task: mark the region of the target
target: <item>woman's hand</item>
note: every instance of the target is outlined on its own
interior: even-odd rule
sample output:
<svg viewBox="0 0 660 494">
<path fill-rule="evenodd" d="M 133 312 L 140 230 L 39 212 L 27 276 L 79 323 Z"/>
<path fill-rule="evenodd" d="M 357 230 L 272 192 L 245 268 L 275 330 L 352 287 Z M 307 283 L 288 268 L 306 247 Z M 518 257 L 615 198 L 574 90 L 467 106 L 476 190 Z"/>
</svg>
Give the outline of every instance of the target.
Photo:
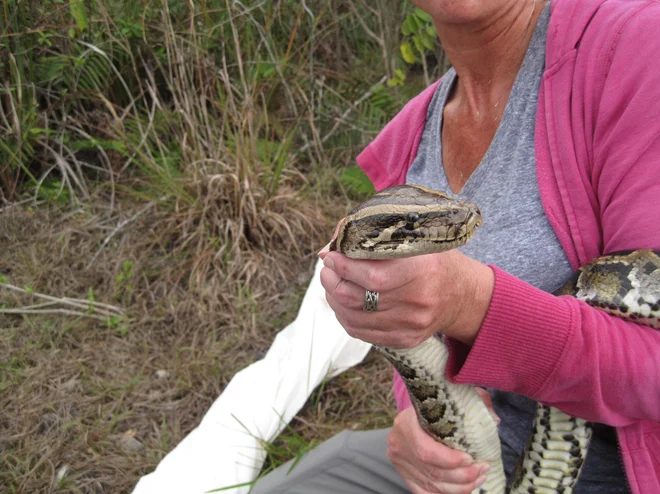
<svg viewBox="0 0 660 494">
<path fill-rule="evenodd" d="M 420 426 L 414 410 L 411 406 L 398 414 L 394 421 L 393 427 L 388 437 L 388 457 L 411 490 L 412 494 L 469 494 L 485 481 L 488 463 L 474 463 L 470 455 L 447 447 L 433 440 Z M 487 405 L 491 401 L 488 396 Z"/>
<path fill-rule="evenodd" d="M 494 285 L 494 275 L 490 268 L 454 250 L 442 253 L 399 259 L 377 261 L 365 260 L 352 260 L 337 252 L 329 252 L 325 249 L 319 252 L 325 266 L 321 273 L 321 282 L 326 291 L 326 298 L 341 324 L 350 335 L 373 344 L 395 348 L 412 348 L 436 333 L 441 333 L 472 345 L 488 309 Z M 380 293 L 376 312 L 365 312 L 363 309 L 366 289 Z"/>
</svg>

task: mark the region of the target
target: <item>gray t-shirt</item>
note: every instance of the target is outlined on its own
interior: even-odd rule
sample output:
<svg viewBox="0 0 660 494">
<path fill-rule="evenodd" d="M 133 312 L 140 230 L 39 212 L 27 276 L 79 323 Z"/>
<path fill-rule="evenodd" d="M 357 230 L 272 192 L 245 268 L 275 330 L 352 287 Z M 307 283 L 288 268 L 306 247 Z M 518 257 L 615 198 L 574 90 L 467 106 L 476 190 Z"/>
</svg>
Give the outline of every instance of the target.
<svg viewBox="0 0 660 494">
<path fill-rule="evenodd" d="M 459 250 L 481 262 L 495 265 L 539 289 L 552 292 L 562 286 L 572 273 L 570 264 L 544 212 L 537 185 L 534 137 L 539 89 L 545 65 L 545 43 L 551 7 L 548 3 L 540 17 L 499 126 L 493 139 L 481 162 L 459 194 L 452 194 L 443 167 L 441 138 L 443 111 L 448 96 L 457 81 L 457 73 L 452 69 L 444 76 L 429 106 L 425 128 L 416 157 L 407 175 L 407 183 L 421 184 L 475 202 L 482 212 L 484 223 L 471 242 Z M 606 493 L 613 494 L 629 492 L 612 428 L 597 426 L 579 484 L 574 492 L 578 494 Z M 495 410 L 502 420 L 499 428 L 506 473 L 510 476 L 530 435 L 536 404 L 528 398 L 511 393 L 491 391 Z"/>
</svg>

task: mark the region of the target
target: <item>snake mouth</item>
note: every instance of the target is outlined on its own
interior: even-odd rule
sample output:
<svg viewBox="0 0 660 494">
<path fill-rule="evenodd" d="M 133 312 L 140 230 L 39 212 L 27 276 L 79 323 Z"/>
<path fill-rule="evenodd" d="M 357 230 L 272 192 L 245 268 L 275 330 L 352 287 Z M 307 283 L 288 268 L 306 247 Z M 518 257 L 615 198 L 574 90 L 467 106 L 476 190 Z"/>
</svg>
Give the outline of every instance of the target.
<svg viewBox="0 0 660 494">
<path fill-rule="evenodd" d="M 478 207 L 474 206 L 474 209 L 469 212 L 466 220 L 464 224 L 467 231 L 472 232 L 482 225 L 482 218 L 481 213 Z"/>
</svg>

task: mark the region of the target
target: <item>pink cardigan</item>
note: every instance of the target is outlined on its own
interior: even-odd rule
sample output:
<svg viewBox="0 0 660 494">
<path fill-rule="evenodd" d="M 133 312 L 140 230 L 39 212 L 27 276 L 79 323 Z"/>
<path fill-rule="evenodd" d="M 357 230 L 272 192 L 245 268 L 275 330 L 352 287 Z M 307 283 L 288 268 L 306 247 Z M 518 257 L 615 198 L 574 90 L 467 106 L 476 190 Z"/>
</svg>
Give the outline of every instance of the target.
<svg viewBox="0 0 660 494">
<path fill-rule="evenodd" d="M 603 253 L 636 248 L 660 248 L 660 0 L 553 0 L 547 43 L 546 68 L 540 90 L 535 136 L 538 182 L 544 209 L 574 269 Z M 471 350 L 453 341 L 447 375 L 455 383 L 468 383 L 518 393 L 586 419 L 615 426 L 629 484 L 634 494 L 660 494 L 660 331 L 612 317 L 570 297 L 553 297 L 494 267 L 495 289 L 487 315 Z M 379 190 L 405 181 L 407 171 L 415 157 L 436 83 L 411 101 L 358 157 L 358 162 Z M 411 404 L 399 376 L 394 388 L 400 410 Z"/>
</svg>

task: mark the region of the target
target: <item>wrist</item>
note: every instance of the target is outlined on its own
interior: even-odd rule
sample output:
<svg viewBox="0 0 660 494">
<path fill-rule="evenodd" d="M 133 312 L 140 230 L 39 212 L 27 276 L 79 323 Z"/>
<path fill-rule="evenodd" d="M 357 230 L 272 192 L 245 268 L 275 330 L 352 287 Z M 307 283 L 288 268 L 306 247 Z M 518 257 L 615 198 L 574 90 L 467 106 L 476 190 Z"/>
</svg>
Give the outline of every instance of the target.
<svg viewBox="0 0 660 494">
<path fill-rule="evenodd" d="M 448 335 L 471 347 L 475 341 L 489 308 L 494 288 L 495 275 L 491 268 L 469 258 L 469 269 L 466 269 L 466 275 L 463 283 L 464 289 L 460 302 L 460 309 L 457 317 Z"/>
</svg>

